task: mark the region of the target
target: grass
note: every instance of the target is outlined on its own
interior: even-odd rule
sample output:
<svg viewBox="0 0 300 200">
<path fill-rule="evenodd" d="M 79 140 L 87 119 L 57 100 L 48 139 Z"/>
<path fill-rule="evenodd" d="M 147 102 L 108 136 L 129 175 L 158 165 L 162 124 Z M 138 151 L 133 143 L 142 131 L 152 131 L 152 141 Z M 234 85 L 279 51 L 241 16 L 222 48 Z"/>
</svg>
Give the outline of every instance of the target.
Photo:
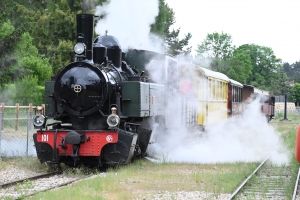
<svg viewBox="0 0 300 200">
<path fill-rule="evenodd" d="M 36 172 L 45 172 L 48 170 L 48 166 L 44 164 L 41 164 L 36 157 L 29 156 L 27 157 L 7 157 L 3 156 L 5 157 L 1 157 L 0 163 L 0 171 L 4 170 L 7 168 L 14 167 L 18 167 L 18 168 L 30 170 Z"/>
</svg>

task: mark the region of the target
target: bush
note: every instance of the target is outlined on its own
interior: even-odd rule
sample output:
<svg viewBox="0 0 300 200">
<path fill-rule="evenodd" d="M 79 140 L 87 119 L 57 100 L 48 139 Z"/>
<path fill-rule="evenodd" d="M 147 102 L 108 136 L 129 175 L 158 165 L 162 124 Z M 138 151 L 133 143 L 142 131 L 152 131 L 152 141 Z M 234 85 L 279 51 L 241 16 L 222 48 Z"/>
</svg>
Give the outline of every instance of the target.
<svg viewBox="0 0 300 200">
<path fill-rule="evenodd" d="M 16 83 L 15 84 L 15 93 L 13 97 L 13 99 L 14 103 L 18 103 L 21 105 L 28 105 L 29 103 L 33 103 L 33 105 L 42 105 L 40 104 L 44 103 L 44 93 L 45 89 L 43 86 L 39 86 L 38 83 L 38 78 L 35 76 L 29 76 L 25 77 Z"/>
</svg>

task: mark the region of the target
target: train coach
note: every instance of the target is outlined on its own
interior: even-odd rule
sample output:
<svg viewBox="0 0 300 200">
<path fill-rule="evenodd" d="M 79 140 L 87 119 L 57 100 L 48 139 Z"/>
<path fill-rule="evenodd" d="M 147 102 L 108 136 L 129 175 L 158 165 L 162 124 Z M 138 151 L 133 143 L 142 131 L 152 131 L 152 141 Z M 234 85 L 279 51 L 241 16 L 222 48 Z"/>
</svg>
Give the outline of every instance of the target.
<svg viewBox="0 0 300 200">
<path fill-rule="evenodd" d="M 262 90 L 252 86 L 244 84 L 243 87 L 242 97 L 242 101 L 246 102 L 248 100 L 252 98 L 260 97 L 261 109 L 262 113 L 265 115 L 268 122 L 274 117 L 275 109 L 275 97 L 274 95 L 270 95 L 268 91 Z"/>
<path fill-rule="evenodd" d="M 240 118 L 245 108 L 245 104 L 248 103 L 255 98 L 259 96 L 261 99 L 261 111 L 266 117 L 267 121 L 270 121 L 274 117 L 275 97 L 269 94 L 269 92 L 261 90 L 250 85 L 246 85 L 234 80 L 219 72 L 217 72 L 189 63 L 181 63 L 179 66 L 181 77 L 179 83 L 180 84 L 179 88 L 182 95 L 182 108 L 184 108 L 181 116 L 188 126 L 192 126 L 196 125 L 202 127 L 220 122 L 230 118 Z"/>
</svg>

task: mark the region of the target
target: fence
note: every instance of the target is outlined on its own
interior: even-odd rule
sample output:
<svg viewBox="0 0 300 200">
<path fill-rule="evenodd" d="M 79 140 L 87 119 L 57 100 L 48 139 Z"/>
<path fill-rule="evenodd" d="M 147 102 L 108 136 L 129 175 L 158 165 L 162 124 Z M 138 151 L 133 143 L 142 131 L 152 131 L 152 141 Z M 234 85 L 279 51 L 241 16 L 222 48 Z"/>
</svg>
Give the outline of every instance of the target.
<svg viewBox="0 0 300 200">
<path fill-rule="evenodd" d="M 17 104 L 14 106 L 6 106 L 2 103 L 0 107 L 0 158 L 6 156 L 4 157 L 25 156 L 36 156 L 36 152 L 34 147 L 33 136 L 34 131 L 32 118 L 35 113 L 36 107 L 31 104 L 28 106 L 20 106 Z"/>
</svg>

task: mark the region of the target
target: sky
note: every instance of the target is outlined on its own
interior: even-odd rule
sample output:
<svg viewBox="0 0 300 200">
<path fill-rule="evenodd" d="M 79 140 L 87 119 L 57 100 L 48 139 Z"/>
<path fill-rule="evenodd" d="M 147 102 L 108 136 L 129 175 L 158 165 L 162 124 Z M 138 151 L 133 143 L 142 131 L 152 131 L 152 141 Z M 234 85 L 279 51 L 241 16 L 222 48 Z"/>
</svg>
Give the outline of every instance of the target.
<svg viewBox="0 0 300 200">
<path fill-rule="evenodd" d="M 256 44 L 260 46 L 264 46 L 269 47 L 273 50 L 276 57 L 281 58 L 283 62 L 295 63 L 296 61 L 300 61 L 300 16 L 299 12 L 300 4 L 300 0 L 208 0 L 164 0 L 174 12 L 176 21 L 173 28 L 181 28 L 181 38 L 189 32 L 193 35 L 190 41 L 194 54 L 198 44 L 204 40 L 208 33 L 219 32 L 227 33 L 232 36 L 233 45 L 238 46 L 245 44 Z"/>
</svg>

